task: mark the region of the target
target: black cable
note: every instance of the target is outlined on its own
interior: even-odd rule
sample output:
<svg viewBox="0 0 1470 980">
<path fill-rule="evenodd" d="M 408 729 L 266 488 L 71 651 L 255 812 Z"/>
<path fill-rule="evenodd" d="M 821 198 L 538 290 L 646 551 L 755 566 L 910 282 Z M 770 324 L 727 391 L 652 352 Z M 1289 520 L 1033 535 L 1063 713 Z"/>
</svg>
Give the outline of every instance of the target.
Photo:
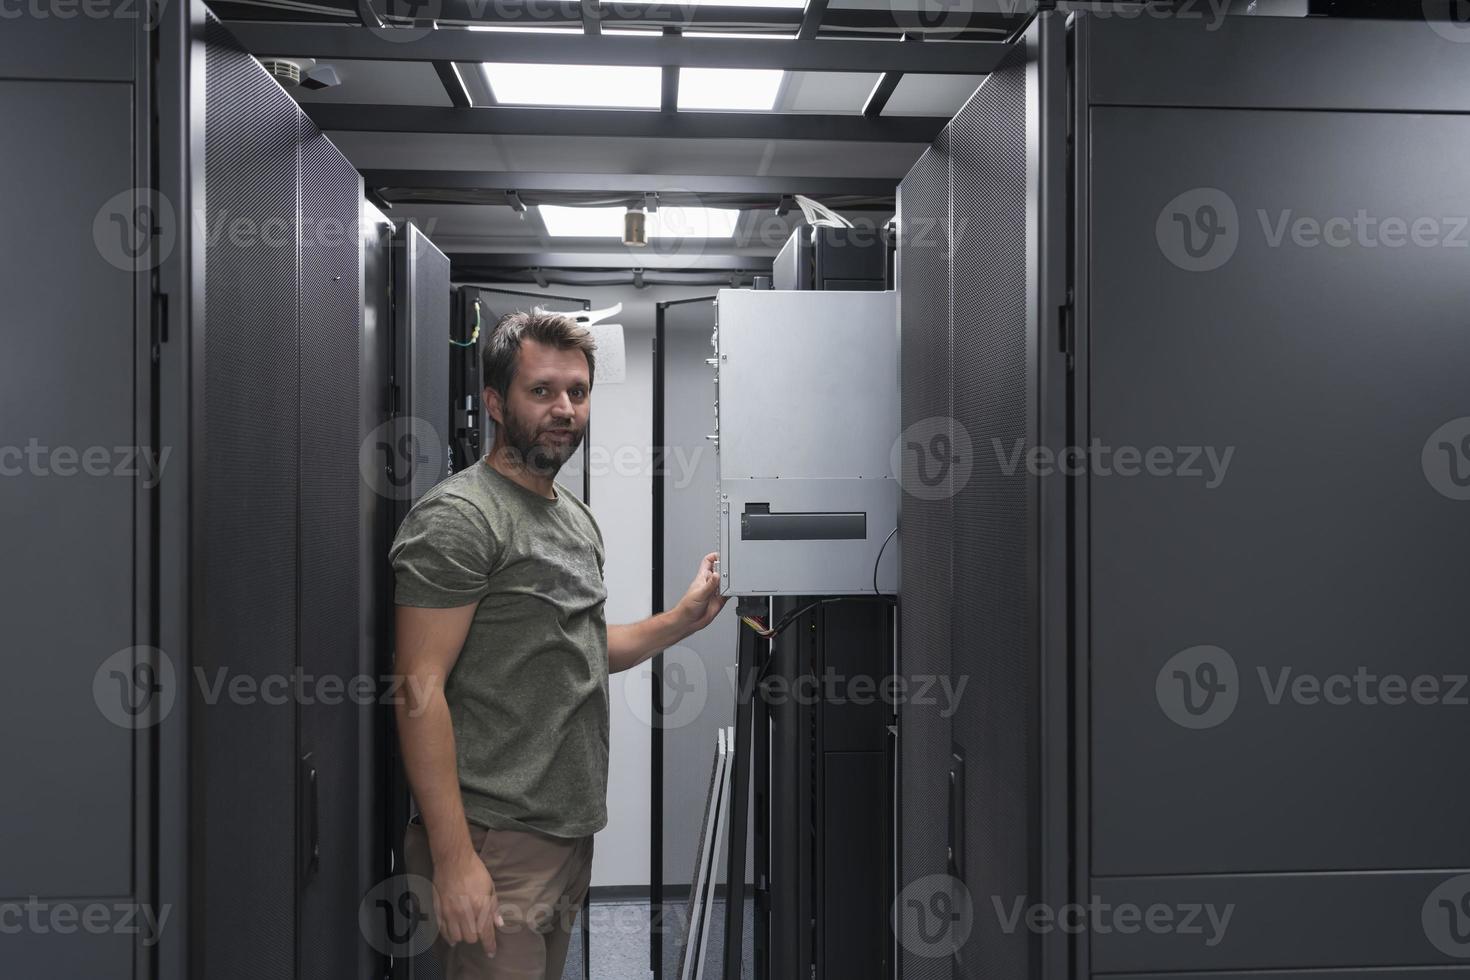
<svg viewBox="0 0 1470 980">
<path fill-rule="evenodd" d="M 881 594 L 878 586 L 878 571 L 881 558 L 888 543 L 898 531 L 897 525 L 885 539 L 881 546 L 875 561 L 873 572 L 873 592 L 876 594 Z"/>
</svg>

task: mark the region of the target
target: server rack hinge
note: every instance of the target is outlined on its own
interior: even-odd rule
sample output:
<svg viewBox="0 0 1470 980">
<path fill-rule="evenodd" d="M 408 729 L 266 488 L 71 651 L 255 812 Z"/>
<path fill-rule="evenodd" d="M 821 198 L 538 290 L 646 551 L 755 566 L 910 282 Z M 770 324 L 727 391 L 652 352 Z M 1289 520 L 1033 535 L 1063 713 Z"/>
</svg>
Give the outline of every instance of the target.
<svg viewBox="0 0 1470 980">
<path fill-rule="evenodd" d="M 1074 362 L 1075 342 L 1075 318 L 1072 294 L 1069 289 L 1065 305 L 1060 308 L 1058 318 L 1059 350 L 1066 358 L 1068 371 L 1072 370 Z"/>
<path fill-rule="evenodd" d="M 168 342 L 168 318 L 167 295 L 155 292 L 152 297 L 151 318 L 151 358 L 153 363 L 158 363 L 161 353 L 160 349 L 162 344 Z"/>
</svg>

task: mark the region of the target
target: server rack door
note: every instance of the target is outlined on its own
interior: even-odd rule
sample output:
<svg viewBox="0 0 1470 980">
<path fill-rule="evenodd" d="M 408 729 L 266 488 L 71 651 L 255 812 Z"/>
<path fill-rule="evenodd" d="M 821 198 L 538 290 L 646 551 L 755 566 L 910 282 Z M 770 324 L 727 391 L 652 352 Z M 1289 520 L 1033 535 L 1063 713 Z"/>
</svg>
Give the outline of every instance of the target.
<svg viewBox="0 0 1470 980">
<path fill-rule="evenodd" d="M 728 672 L 735 668 L 738 627 L 733 603 L 708 627 L 648 662 L 648 667 L 635 672 L 639 680 L 652 686 L 650 705 L 633 709 L 649 720 L 658 768 L 654 777 L 658 798 L 654 819 L 661 833 L 653 842 L 661 908 L 656 908 L 654 974 L 669 980 L 677 976 L 681 920 L 696 873 L 694 859 L 699 847 L 699 811 L 690 802 L 702 797 L 719 731 L 733 724 L 736 693 Z M 668 304 L 663 310 L 664 331 L 661 352 L 664 391 L 660 466 L 656 479 L 662 480 L 662 594 L 655 597 L 659 609 L 673 608 L 687 587 L 687 577 L 703 555 L 715 549 L 718 510 L 715 449 L 706 436 L 714 432 L 713 372 L 704 361 L 714 353 L 710 342 L 715 322 L 714 297 Z"/>
<path fill-rule="evenodd" d="M 153 452 L 147 427 L 147 319 L 138 315 L 137 298 L 147 296 L 149 200 L 134 178 L 133 22 L 17 17 L 0 30 L 0 57 L 8 77 L 0 83 L 0 125 L 9 136 L 0 164 L 12 244 L 0 269 L 0 293 L 7 307 L 0 328 L 0 445 L 5 446 L 0 492 L 8 559 L 0 573 L 11 676 L 0 699 L 0 738 L 7 744 L 0 891 L 7 898 L 0 970 L 4 976 L 76 975 L 111 979 L 133 977 L 135 937 L 117 931 L 34 929 L 20 910 L 30 895 L 42 902 L 41 920 L 64 907 L 148 901 L 146 874 L 134 874 L 134 843 L 148 832 L 134 825 L 135 772 L 139 805 L 147 798 L 149 728 L 163 704 L 146 687 L 146 622 L 148 526 L 138 521 L 156 484 L 137 454 Z"/>
<path fill-rule="evenodd" d="M 1066 487 L 1060 474 L 1047 477 L 1029 462 L 1036 449 L 1062 449 L 1070 384 L 1060 326 L 1066 294 L 1066 86 L 1062 20 L 1043 12 L 900 185 L 898 218 L 903 420 L 902 558 L 899 673 L 910 686 L 946 681 L 945 698 L 906 701 L 899 712 L 901 874 L 894 912 L 904 977 L 1064 978 L 1069 970 L 1067 936 L 1009 927 L 994 911 L 1030 901 L 1059 907 L 1067 901 L 1070 864 L 1066 552 Z"/>
<path fill-rule="evenodd" d="M 937 461 L 926 456 L 932 443 L 954 445 L 952 396 L 952 277 L 949 258 L 951 220 L 949 132 L 944 130 L 899 185 L 897 203 L 899 245 L 896 260 L 900 310 L 901 464 L 900 529 L 901 536 L 899 674 L 906 684 L 950 674 L 953 572 L 951 567 L 952 471 L 932 468 Z M 906 703 L 899 713 L 899 893 L 893 925 L 902 944 L 901 975 L 908 980 L 945 980 L 953 974 L 947 949 L 935 957 L 925 945 L 914 946 L 914 932 L 927 925 L 923 917 L 928 897 L 914 894 L 910 886 L 924 887 L 948 873 L 946 813 L 949 769 L 939 761 L 950 758 L 951 719 Z M 904 903 L 911 897 L 918 901 L 911 913 Z"/>
<path fill-rule="evenodd" d="M 295 973 L 298 767 L 295 700 L 233 695 L 228 683 L 242 678 L 248 688 L 292 675 L 297 664 L 299 563 L 297 484 L 300 453 L 297 192 L 298 110 L 293 101 L 213 18 L 206 31 L 205 141 L 206 227 L 224 230 L 208 238 L 205 275 L 206 315 L 197 343 L 202 347 L 203 455 L 196 495 L 193 583 L 197 590 L 193 660 L 208 684 L 189 684 L 193 730 L 193 934 L 191 975 L 214 978 L 289 976 Z"/>
<path fill-rule="evenodd" d="M 449 473 L 450 420 L 449 413 L 450 262 L 446 257 L 411 220 L 400 229 L 394 239 L 395 412 L 404 426 L 402 434 L 409 435 L 410 457 L 393 461 L 400 470 L 394 479 L 404 487 L 402 512 Z"/>
<path fill-rule="evenodd" d="M 1089 437 L 1103 446 L 1139 450 L 1139 474 L 1090 477 L 1092 883 L 1105 902 L 1233 907 L 1232 923 L 1209 945 L 1201 935 L 1093 936 L 1090 968 L 1097 973 L 1379 968 L 1383 977 L 1453 963 L 1467 955 L 1460 909 L 1470 848 L 1460 817 L 1470 800 L 1464 755 L 1443 750 L 1470 737 L 1470 715 L 1443 700 L 1464 669 L 1460 608 L 1467 590 L 1465 371 L 1470 368 L 1470 291 L 1462 217 L 1470 214 L 1470 187 L 1447 162 L 1470 154 L 1470 106 L 1464 103 L 1464 53 L 1423 25 L 1239 20 L 1209 38 L 1210 58 L 1252 65 L 1151 107 L 1124 79 L 1120 63 L 1171 65 L 1146 53 L 1205 48 L 1205 39 L 1174 28 L 1124 34 L 1093 24 L 1094 98 L 1110 92 L 1109 104 L 1091 106 Z M 1310 52 L 1317 89 L 1265 91 L 1250 84 L 1286 62 L 1285 39 Z M 1368 42 L 1395 71 L 1396 85 L 1362 90 L 1350 54 Z M 1172 90 L 1166 78 L 1142 78 L 1149 92 Z"/>
<path fill-rule="evenodd" d="M 362 217 L 360 236 L 362 315 L 359 427 L 369 434 L 359 453 L 363 476 L 359 491 L 361 553 L 365 556 L 360 569 L 360 670 L 378 679 L 390 677 L 393 670 L 393 574 L 386 559 L 396 525 L 395 489 L 387 480 L 387 459 L 381 439 L 390 416 L 389 387 L 392 360 L 391 293 L 391 261 L 392 223 L 369 202 L 358 204 Z M 361 717 L 358 799 L 366 824 L 363 828 L 372 858 L 361 868 L 359 894 L 366 895 L 390 874 L 394 852 L 401 847 L 406 801 L 395 806 L 391 787 L 401 786 L 397 772 L 398 760 L 391 705 L 384 705 Z"/>
<path fill-rule="evenodd" d="M 304 978 L 361 977 L 368 973 L 371 953 L 357 923 L 361 868 L 372 863 L 374 849 L 367 832 L 370 814 L 359 805 L 360 715 L 374 711 L 373 701 L 342 694 L 360 673 L 357 643 L 361 602 L 360 567 L 373 557 L 362 552 L 359 448 L 365 435 L 360 414 L 360 177 L 348 161 L 307 118 L 301 115 L 300 179 L 301 201 L 300 526 L 300 670 L 314 695 L 301 702 L 298 753 L 303 798 L 298 800 L 300 837 L 298 844 L 300 954 L 299 975 Z"/>
</svg>

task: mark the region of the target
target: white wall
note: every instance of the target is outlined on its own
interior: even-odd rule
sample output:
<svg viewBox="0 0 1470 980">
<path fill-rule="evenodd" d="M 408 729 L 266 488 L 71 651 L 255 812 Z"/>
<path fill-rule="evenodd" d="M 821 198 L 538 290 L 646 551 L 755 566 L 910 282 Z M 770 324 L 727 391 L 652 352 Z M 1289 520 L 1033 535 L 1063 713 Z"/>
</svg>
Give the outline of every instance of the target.
<svg viewBox="0 0 1470 980">
<path fill-rule="evenodd" d="M 546 293 L 587 298 L 596 310 L 621 302 L 627 357 L 627 381 L 608 385 L 594 378 L 590 421 L 591 505 L 604 537 L 608 624 L 629 623 L 648 617 L 652 610 L 652 350 L 656 302 L 713 294 L 717 287 L 589 287 L 553 285 Z M 651 732 L 646 722 L 651 710 L 646 674 L 633 671 L 613 675 L 610 682 L 611 755 L 608 794 L 609 825 L 596 837 L 592 886 L 648 886 L 649 878 Z M 499 314 L 544 303 L 530 297 L 491 295 L 484 298 Z M 694 575 L 694 568 L 665 570 L 666 583 L 683 582 Z M 505 288 L 538 293 L 533 284 L 505 284 Z M 548 309 L 573 310 L 575 305 L 546 300 Z M 628 677 L 640 681 L 629 686 Z"/>
</svg>

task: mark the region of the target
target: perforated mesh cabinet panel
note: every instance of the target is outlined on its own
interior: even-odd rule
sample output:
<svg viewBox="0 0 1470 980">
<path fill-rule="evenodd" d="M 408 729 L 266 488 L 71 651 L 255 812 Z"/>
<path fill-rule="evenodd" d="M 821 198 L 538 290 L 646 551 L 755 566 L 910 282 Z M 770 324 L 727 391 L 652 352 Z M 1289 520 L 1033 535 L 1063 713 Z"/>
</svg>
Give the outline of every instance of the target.
<svg viewBox="0 0 1470 980">
<path fill-rule="evenodd" d="M 363 438 L 359 416 L 360 307 L 359 302 L 359 174 L 307 118 L 301 115 L 300 446 L 300 659 L 304 676 L 350 678 L 358 674 L 359 570 L 361 560 L 358 448 Z M 323 696 L 300 706 L 300 752 L 316 775 L 316 821 L 320 830 L 316 869 L 301 893 L 301 976 L 305 978 L 356 977 L 366 973 L 359 961 L 367 951 L 357 924 L 358 870 L 370 857 L 364 850 L 367 815 L 360 811 L 358 792 L 359 716 L 372 709 L 339 697 L 335 705 Z"/>
<path fill-rule="evenodd" d="M 901 333 L 900 351 L 902 451 L 900 522 L 902 540 L 900 590 L 901 599 L 899 673 L 913 683 L 950 673 L 952 471 L 942 473 L 931 449 L 943 447 L 943 438 L 953 439 L 951 396 L 950 162 L 947 130 L 923 155 L 898 188 L 899 246 L 898 269 Z M 899 890 L 924 877 L 946 872 L 946 816 L 950 724 L 937 708 L 905 701 L 899 708 L 900 745 Z M 900 956 L 906 980 L 938 980 L 952 975 L 949 957 L 920 955 L 910 942 Z"/>
<path fill-rule="evenodd" d="M 1020 980 L 1030 975 L 1030 931 L 1003 931 L 990 903 L 995 896 L 1007 906 L 1032 893 L 1037 677 L 1034 492 L 1025 465 L 1008 466 L 1013 454 L 1034 444 L 1035 374 L 1028 338 L 1028 271 L 1032 244 L 1028 237 L 1027 95 L 1025 54 L 1017 51 L 1002 69 L 992 74 L 951 123 L 954 242 L 954 416 L 974 444 L 973 471 L 953 499 L 954 596 L 952 670 L 956 681 L 968 680 L 953 721 L 955 739 L 965 753 L 966 827 L 964 879 L 976 904 L 974 928 L 961 953 L 962 975 L 970 980 Z"/>
<path fill-rule="evenodd" d="M 289 676 L 295 664 L 297 621 L 297 546 L 298 380 L 296 198 L 297 109 L 292 101 L 213 19 L 206 32 L 206 227 L 224 230 L 207 244 L 203 344 L 203 462 L 194 533 L 199 562 L 193 660 L 210 678 Z M 192 915 L 204 923 L 193 944 L 191 975 L 219 980 L 292 976 L 294 967 L 294 843 L 295 719 L 292 704 L 234 703 L 225 691 L 207 704 L 200 685 L 188 685 L 192 697 L 195 860 Z"/>
</svg>

